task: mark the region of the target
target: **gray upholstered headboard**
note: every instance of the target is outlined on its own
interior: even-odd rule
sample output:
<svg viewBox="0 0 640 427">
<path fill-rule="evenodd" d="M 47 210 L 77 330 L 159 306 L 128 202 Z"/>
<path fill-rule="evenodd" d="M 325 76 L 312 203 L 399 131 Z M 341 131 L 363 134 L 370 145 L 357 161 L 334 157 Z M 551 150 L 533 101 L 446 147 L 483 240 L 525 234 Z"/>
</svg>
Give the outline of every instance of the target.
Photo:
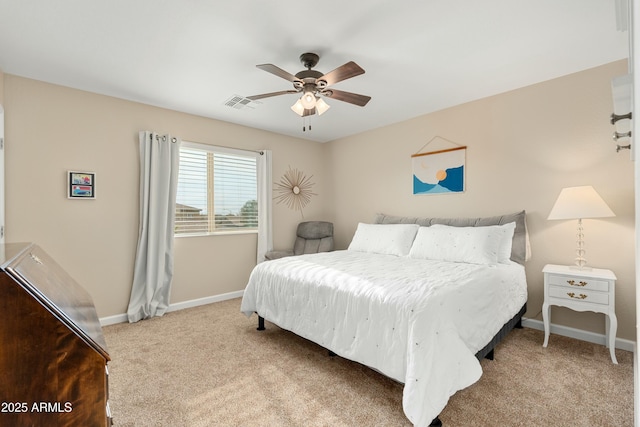
<svg viewBox="0 0 640 427">
<path fill-rule="evenodd" d="M 525 261 L 529 259 L 530 253 L 526 223 L 526 215 L 525 210 L 511 214 L 494 216 L 490 217 L 466 218 L 429 218 L 411 217 L 393 216 L 380 213 L 375 216 L 374 223 L 379 224 L 417 224 L 421 226 L 429 226 L 435 224 L 441 224 L 461 227 L 478 226 L 501 225 L 512 222 L 516 223 L 512 245 L 511 260 L 524 265 Z"/>
</svg>

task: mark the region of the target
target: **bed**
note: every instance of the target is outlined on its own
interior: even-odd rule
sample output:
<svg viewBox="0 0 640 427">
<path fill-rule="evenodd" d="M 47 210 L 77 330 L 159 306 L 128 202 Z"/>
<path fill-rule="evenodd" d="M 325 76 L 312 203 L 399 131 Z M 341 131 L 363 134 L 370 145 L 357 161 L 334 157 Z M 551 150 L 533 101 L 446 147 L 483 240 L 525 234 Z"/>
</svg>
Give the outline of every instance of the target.
<svg viewBox="0 0 640 427">
<path fill-rule="evenodd" d="M 264 319 L 326 348 L 333 353 L 365 365 L 403 383 L 403 409 L 408 419 L 416 426 L 432 426 L 452 394 L 477 382 L 482 372 L 479 359 L 492 353 L 494 347 L 520 320 L 526 308 L 527 289 L 524 265 L 528 252 L 525 216 L 523 212 L 484 218 L 424 218 L 377 215 L 372 224 L 359 223 L 349 248 L 345 250 L 283 258 L 258 264 L 252 272 L 241 303 L 241 311 L 248 316 L 257 313 L 262 327 Z"/>
</svg>

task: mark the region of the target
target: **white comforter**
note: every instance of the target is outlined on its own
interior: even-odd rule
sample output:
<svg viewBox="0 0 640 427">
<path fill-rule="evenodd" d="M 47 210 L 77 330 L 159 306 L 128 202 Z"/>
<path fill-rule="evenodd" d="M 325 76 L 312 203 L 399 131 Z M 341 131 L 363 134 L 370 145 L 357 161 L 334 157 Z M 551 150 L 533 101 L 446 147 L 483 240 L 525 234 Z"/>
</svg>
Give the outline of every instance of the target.
<svg viewBox="0 0 640 427">
<path fill-rule="evenodd" d="M 481 375 L 481 367 L 474 355 L 487 344 L 506 322 L 514 316 L 527 300 L 527 291 L 524 267 L 518 264 L 481 265 L 424 260 L 346 250 L 284 258 L 258 264 L 251 275 L 242 300 L 241 311 L 249 316 L 254 312 L 285 329 L 317 343 L 341 356 L 368 366 L 405 384 L 403 395 L 403 409 L 409 420 L 416 426 L 427 426 L 442 411 L 451 395 L 477 381 Z"/>
</svg>

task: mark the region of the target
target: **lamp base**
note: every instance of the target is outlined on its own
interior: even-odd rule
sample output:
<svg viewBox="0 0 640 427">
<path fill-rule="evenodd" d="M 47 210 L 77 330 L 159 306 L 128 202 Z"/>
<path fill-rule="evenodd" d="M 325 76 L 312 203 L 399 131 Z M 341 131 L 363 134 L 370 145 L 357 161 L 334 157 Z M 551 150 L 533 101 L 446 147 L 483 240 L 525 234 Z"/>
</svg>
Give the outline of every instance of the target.
<svg viewBox="0 0 640 427">
<path fill-rule="evenodd" d="M 591 271 L 591 268 L 586 266 L 587 261 L 584 257 L 586 251 L 584 248 L 584 234 L 583 230 L 582 219 L 580 218 L 578 222 L 576 234 L 577 242 L 576 252 L 575 265 L 570 268 L 583 271 Z"/>
</svg>

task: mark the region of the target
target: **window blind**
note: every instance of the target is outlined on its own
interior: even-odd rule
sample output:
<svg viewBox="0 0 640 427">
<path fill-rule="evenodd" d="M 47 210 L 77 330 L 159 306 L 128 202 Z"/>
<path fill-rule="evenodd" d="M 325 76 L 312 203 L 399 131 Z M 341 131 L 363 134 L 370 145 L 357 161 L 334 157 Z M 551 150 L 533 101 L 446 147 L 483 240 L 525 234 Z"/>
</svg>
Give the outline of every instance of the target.
<svg viewBox="0 0 640 427">
<path fill-rule="evenodd" d="M 176 217 L 175 234 L 205 234 L 226 231 L 257 229 L 258 223 L 257 180 L 257 167 L 255 155 L 251 154 L 245 155 L 218 150 L 214 147 L 204 149 L 184 146 L 180 150 L 180 163 L 175 213 Z"/>
</svg>

